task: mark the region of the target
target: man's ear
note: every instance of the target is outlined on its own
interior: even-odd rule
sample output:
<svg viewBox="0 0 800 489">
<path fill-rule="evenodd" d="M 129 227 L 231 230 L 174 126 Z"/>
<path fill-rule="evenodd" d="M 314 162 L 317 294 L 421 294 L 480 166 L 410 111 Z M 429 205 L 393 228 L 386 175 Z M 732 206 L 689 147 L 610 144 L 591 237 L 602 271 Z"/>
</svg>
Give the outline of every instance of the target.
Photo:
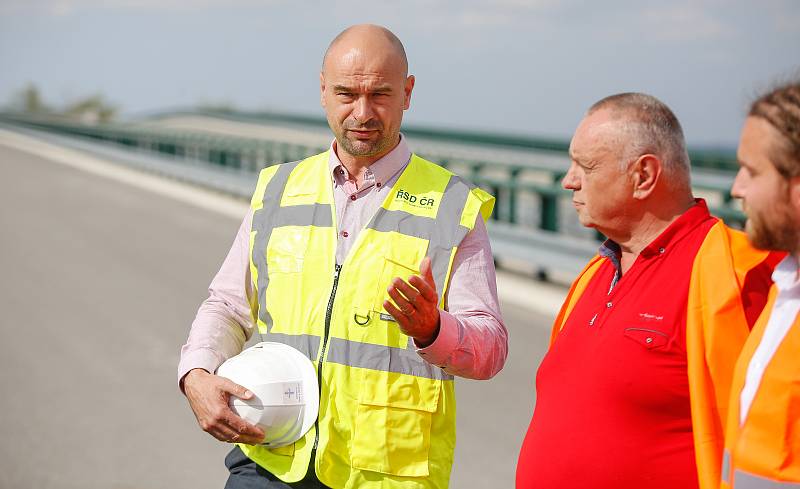
<svg viewBox="0 0 800 489">
<path fill-rule="evenodd" d="M 409 109 L 411 100 L 411 96 L 415 83 L 415 78 L 413 75 L 409 75 L 406 80 L 404 84 L 404 104 L 403 109 L 405 110 Z"/>
<path fill-rule="evenodd" d="M 639 157 L 632 165 L 631 173 L 633 181 L 633 198 L 642 200 L 648 197 L 655 189 L 661 176 L 662 170 L 662 164 L 660 160 L 657 156 L 650 154 L 646 154 Z"/>
<path fill-rule="evenodd" d="M 324 75 L 321 71 L 320 74 L 320 99 L 321 105 L 323 108 L 326 106 L 325 95 L 325 82 Z"/>
</svg>

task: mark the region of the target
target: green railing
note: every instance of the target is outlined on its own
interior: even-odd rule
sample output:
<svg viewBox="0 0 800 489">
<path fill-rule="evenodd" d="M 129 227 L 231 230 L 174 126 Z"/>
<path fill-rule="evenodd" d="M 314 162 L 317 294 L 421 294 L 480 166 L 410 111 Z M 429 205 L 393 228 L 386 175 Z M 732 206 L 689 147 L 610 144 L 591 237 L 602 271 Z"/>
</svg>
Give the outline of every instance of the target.
<svg viewBox="0 0 800 489">
<path fill-rule="evenodd" d="M 561 188 L 560 181 L 567 168 L 565 145 L 547 147 L 535 146 L 526 147 L 529 156 L 511 163 L 503 160 L 475 159 L 453 154 L 445 144 L 439 147 L 435 144 L 421 154 L 467 177 L 497 197 L 497 207 L 492 219 L 522 229 L 532 229 L 594 238 L 593 232 L 575 226 L 570 231 L 563 223 L 575 214 L 561 210 L 569 205 L 571 193 Z M 78 136 L 185 159 L 189 162 L 198 160 L 244 172 L 253 173 L 270 164 L 300 159 L 325 150 L 326 146 L 284 141 L 226 136 L 209 133 L 176 131 L 121 124 L 85 125 L 54 119 L 25 117 L 9 114 L 0 114 L 0 120 L 62 135 Z M 745 218 L 730 200 L 729 190 L 733 175 L 731 171 L 701 170 L 693 174 L 694 191 L 708 200 L 713 213 L 737 226 L 741 226 Z M 439 131 L 433 136 L 430 130 L 403 129 L 406 136 L 457 144 L 488 148 L 513 146 L 514 137 L 504 138 L 487 134 L 457 133 Z M 708 152 L 702 160 L 705 168 L 728 168 L 731 162 L 724 158 L 714 159 Z M 297 117 L 286 122 L 297 124 L 310 121 Z"/>
</svg>

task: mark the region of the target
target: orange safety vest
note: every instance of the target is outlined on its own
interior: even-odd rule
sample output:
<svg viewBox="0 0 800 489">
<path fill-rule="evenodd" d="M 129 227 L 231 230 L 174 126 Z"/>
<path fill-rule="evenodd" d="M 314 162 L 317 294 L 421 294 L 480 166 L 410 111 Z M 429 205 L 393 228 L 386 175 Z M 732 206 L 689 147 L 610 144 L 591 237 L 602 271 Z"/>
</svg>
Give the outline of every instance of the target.
<svg viewBox="0 0 800 489">
<path fill-rule="evenodd" d="M 723 448 L 723 421 L 727 413 L 732 373 L 738 355 L 749 333 L 749 327 L 742 301 L 742 295 L 749 273 L 766 262 L 772 262 L 770 253 L 754 249 L 749 243 L 745 234 L 731 229 L 719 221 L 711 227 L 696 255 L 691 274 L 688 293 L 686 335 L 688 373 L 693 434 L 700 489 L 718 489 Z M 574 282 L 555 321 L 551 336 L 551 346 L 580 297 L 603 262 L 603 257 L 595 256 L 588 264 Z"/>
<path fill-rule="evenodd" d="M 721 487 L 725 489 L 800 488 L 800 360 L 800 317 L 797 318 L 766 367 L 744 422 L 740 425 L 740 394 L 744 386 L 748 366 L 765 332 L 777 294 L 777 286 L 770 291 L 769 301 L 746 343 L 735 368 L 732 386 L 722 469 L 723 474 Z"/>
</svg>

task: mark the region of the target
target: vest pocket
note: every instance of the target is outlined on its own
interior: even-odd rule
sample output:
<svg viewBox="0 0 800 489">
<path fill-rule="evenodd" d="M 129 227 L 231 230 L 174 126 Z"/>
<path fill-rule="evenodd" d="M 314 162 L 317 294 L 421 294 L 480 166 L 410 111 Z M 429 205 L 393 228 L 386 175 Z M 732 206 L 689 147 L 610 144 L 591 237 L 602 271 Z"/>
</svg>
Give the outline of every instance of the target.
<svg viewBox="0 0 800 489">
<path fill-rule="evenodd" d="M 266 250 L 266 258 L 269 274 L 290 273 L 300 273 L 303 269 L 304 259 L 308 245 L 310 231 L 310 227 L 290 226 L 274 228 Z"/>
<path fill-rule="evenodd" d="M 429 473 L 428 459 L 429 455 L 432 417 L 436 411 L 442 381 L 389 372 L 366 371 L 356 411 L 351 456 L 351 465 L 358 469 L 405 477 L 427 477 Z"/>
<path fill-rule="evenodd" d="M 396 276 L 407 282 L 411 275 L 420 275 L 419 267 L 422 257 L 415 264 L 412 259 L 417 257 L 415 253 L 413 257 L 385 257 L 383 267 L 378 284 L 378 288 L 375 294 L 375 301 L 373 305 L 373 310 L 377 312 L 384 312 L 383 303 L 386 300 L 392 301 L 387 290 Z"/>
<path fill-rule="evenodd" d="M 277 455 L 285 456 L 290 457 L 294 456 L 295 450 L 295 443 L 281 447 L 269 448 L 268 450 L 273 453 Z"/>
</svg>

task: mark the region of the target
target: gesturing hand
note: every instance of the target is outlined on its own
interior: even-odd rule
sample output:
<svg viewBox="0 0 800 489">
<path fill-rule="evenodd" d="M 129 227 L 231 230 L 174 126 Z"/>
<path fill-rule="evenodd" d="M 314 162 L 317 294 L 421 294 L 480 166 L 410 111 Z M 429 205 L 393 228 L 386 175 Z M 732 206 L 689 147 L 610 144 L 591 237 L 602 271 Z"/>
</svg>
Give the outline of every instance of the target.
<svg viewBox="0 0 800 489">
<path fill-rule="evenodd" d="M 241 399 L 249 399 L 254 395 L 250 391 L 226 378 L 211 374 L 202 369 L 192 369 L 184 378 L 183 382 L 185 394 L 201 428 L 219 440 L 233 443 L 260 444 L 265 436 L 263 430 L 247 422 L 235 414 L 228 405 L 229 396 L 233 395 Z"/>
<path fill-rule="evenodd" d="M 387 290 L 393 302 L 387 300 L 383 302 L 383 308 L 397 320 L 400 330 L 405 334 L 414 338 L 418 346 L 423 347 L 430 345 L 436 338 L 439 331 L 440 319 L 438 307 L 438 297 L 431 267 L 431 261 L 429 257 L 425 257 L 422 261 L 420 267 L 420 276 L 412 275 L 407 282 L 396 276 Z"/>
</svg>

